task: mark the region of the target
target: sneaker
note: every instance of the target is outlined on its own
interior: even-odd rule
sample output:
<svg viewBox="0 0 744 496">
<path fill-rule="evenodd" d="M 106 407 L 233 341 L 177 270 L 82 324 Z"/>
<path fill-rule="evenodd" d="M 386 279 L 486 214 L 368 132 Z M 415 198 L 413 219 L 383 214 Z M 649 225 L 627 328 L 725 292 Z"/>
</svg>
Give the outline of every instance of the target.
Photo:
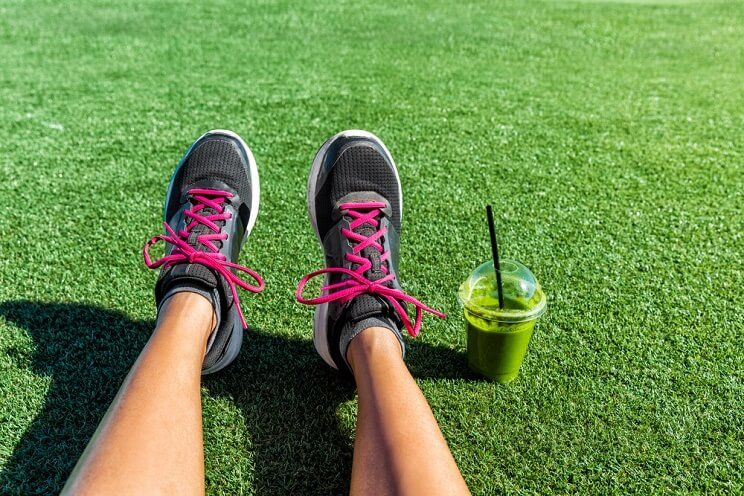
<svg viewBox="0 0 744 496">
<path fill-rule="evenodd" d="M 217 318 L 217 324 L 208 341 L 201 374 L 209 374 L 223 369 L 237 357 L 242 343 L 243 331 L 247 326 L 240 304 L 236 285 L 255 294 L 263 290 L 264 282 L 255 271 L 237 264 L 239 253 L 256 222 L 259 202 L 259 181 L 256 163 L 250 149 L 238 135 L 229 131 L 215 130 L 206 133 L 193 143 L 181 160 L 171 178 L 166 194 L 163 216 L 166 234 L 155 236 L 146 243 L 143 249 L 143 256 L 148 269 L 162 268 L 154 291 L 158 313 L 165 300 L 176 293 L 186 291 L 201 294 L 212 302 Z M 155 261 L 150 260 L 149 248 L 159 241 L 166 242 L 165 256 Z M 255 285 L 249 284 L 237 276 L 240 271 L 254 279 Z"/>
<path fill-rule="evenodd" d="M 317 305 L 314 318 L 314 345 L 321 357 L 334 369 L 350 372 L 345 354 L 352 339 L 365 329 L 374 326 L 387 328 L 399 339 L 403 355 L 405 351 L 401 331 L 404 327 L 413 338 L 419 333 L 423 311 L 444 318 L 443 314 L 427 306 L 403 292 L 397 277 L 403 200 L 399 176 L 391 155 L 380 139 L 365 131 L 352 130 L 337 134 L 323 144 L 314 159 L 308 182 L 308 206 L 309 216 L 325 255 L 326 267 L 306 275 L 298 284 L 296 296 L 300 304 Z M 305 298 L 303 292 L 308 281 L 322 275 L 324 279 L 321 295 L 315 298 Z M 406 305 L 414 305 L 416 312 L 412 322 L 406 311 Z"/>
</svg>

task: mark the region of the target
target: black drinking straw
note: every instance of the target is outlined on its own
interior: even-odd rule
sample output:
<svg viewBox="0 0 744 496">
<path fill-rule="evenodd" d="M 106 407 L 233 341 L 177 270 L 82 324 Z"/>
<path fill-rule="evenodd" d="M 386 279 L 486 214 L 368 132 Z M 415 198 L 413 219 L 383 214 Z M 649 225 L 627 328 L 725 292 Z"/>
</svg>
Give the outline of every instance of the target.
<svg viewBox="0 0 744 496">
<path fill-rule="evenodd" d="M 492 209 L 491 205 L 487 205 L 486 209 L 489 228 L 494 267 L 498 290 L 499 306 L 502 310 L 504 307 L 504 302 L 502 281 L 499 256 Z"/>
</svg>

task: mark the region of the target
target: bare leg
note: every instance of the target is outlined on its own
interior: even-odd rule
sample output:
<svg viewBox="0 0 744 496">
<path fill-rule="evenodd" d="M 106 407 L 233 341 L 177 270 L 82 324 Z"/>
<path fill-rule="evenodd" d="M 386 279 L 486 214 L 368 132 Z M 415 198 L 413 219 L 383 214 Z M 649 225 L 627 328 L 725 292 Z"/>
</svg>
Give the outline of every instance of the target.
<svg viewBox="0 0 744 496">
<path fill-rule="evenodd" d="M 204 494 L 204 470 L 200 388 L 201 367 L 208 336 L 215 323 L 212 305 L 206 298 L 194 293 L 182 292 L 168 299 L 161 310 L 157 327 L 123 384 L 63 489 L 63 494 L 104 494 L 109 495 L 134 494 Z"/>
<path fill-rule="evenodd" d="M 382 328 L 369 328 L 360 333 L 349 345 L 347 356 L 357 383 L 359 399 L 359 409 L 352 472 L 351 495 L 383 495 L 387 494 L 424 495 L 447 495 L 470 494 L 427 402 L 405 365 L 401 356 L 399 343 L 389 330 Z"/>
</svg>

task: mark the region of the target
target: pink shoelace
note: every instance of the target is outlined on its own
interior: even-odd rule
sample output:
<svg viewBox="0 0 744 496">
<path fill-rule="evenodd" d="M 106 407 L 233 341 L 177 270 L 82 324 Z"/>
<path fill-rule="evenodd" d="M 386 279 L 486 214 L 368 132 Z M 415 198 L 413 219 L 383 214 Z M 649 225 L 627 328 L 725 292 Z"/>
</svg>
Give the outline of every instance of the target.
<svg viewBox="0 0 744 496">
<path fill-rule="evenodd" d="M 242 325 L 247 329 L 247 324 L 240 303 L 236 285 L 255 294 L 264 289 L 264 282 L 260 275 L 251 269 L 228 261 L 226 256 L 220 253 L 218 246 L 213 242 L 227 240 L 228 234 L 223 232 L 216 222 L 229 220 L 232 214 L 225 211 L 223 203 L 234 195 L 225 191 L 209 189 L 190 189 L 187 194 L 194 200 L 191 209 L 184 212 L 184 216 L 192 220 L 184 228 L 177 233 L 164 221 L 164 226 L 167 233 L 158 235 L 146 242 L 143 248 L 143 256 L 146 266 L 151 269 L 156 269 L 162 266 L 166 267 L 183 263 L 200 264 L 213 270 L 227 281 L 237 308 Z M 171 253 L 153 262 L 149 253 L 149 248 L 161 240 L 174 246 Z M 197 235 L 196 242 L 206 247 L 208 251 L 199 251 L 187 243 L 191 230 L 198 225 L 205 225 L 212 233 Z M 231 269 L 245 273 L 252 277 L 257 284 L 253 286 L 244 281 Z M 198 213 L 205 208 L 212 208 L 216 213 L 208 215 Z"/>
<path fill-rule="evenodd" d="M 386 205 L 380 202 L 343 203 L 340 208 L 353 219 L 350 223 L 350 229 L 342 228 L 342 234 L 354 244 L 352 252 L 346 255 L 346 260 L 357 265 L 355 270 L 339 267 L 326 268 L 312 272 L 303 277 L 297 286 L 296 297 L 297 301 L 304 304 L 315 305 L 337 301 L 343 304 L 362 294 L 378 295 L 389 301 L 400 317 L 408 333 L 414 338 L 419 334 L 423 312 L 428 312 L 440 318 L 445 318 L 445 314 L 431 308 L 400 290 L 385 285 L 394 279 L 396 275 L 390 274 L 385 262 L 390 258 L 390 252 L 384 252 L 383 246 L 378 240 L 388 232 L 385 227 L 380 228 L 379 216 Z M 349 277 L 340 282 L 323 286 L 319 297 L 307 299 L 302 296 L 307 283 L 315 277 L 331 273 L 345 274 Z M 381 269 L 386 275 L 375 281 L 371 281 L 363 275 L 372 267 L 371 261 L 364 257 L 358 255 L 365 247 L 373 247 L 380 252 Z M 374 227 L 377 231 L 369 237 L 353 231 L 366 223 Z M 412 304 L 417 309 L 413 324 L 402 303 Z"/>
</svg>

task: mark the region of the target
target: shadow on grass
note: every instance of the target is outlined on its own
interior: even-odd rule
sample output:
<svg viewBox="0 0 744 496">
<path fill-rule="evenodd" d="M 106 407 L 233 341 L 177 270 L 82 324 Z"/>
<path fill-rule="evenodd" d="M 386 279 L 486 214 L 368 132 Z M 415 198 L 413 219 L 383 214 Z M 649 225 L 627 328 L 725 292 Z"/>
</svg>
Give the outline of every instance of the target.
<svg viewBox="0 0 744 496">
<path fill-rule="evenodd" d="M 20 367 L 51 378 L 44 406 L 24 434 L 0 473 L 0 489 L 3 494 L 57 494 L 153 329 L 154 321 L 135 321 L 118 312 L 81 304 L 57 304 L 26 301 L 0 303 L 0 313 L 8 322 L 25 329 L 34 340 L 35 350 L 29 355 L 17 349 L 10 349 L 11 359 Z M 348 490 L 353 447 L 348 434 L 340 431 L 336 412 L 340 404 L 354 397 L 353 385 L 329 369 L 316 354 L 310 340 L 290 339 L 253 329 L 249 332 L 237 361 L 226 370 L 204 380 L 204 386 L 212 397 L 225 397 L 239 406 L 244 415 L 253 454 L 254 488 L 258 493 L 281 494 L 340 494 Z M 468 375 L 462 353 L 414 342 L 409 352 L 409 364 L 416 377 L 461 378 Z"/>
</svg>

